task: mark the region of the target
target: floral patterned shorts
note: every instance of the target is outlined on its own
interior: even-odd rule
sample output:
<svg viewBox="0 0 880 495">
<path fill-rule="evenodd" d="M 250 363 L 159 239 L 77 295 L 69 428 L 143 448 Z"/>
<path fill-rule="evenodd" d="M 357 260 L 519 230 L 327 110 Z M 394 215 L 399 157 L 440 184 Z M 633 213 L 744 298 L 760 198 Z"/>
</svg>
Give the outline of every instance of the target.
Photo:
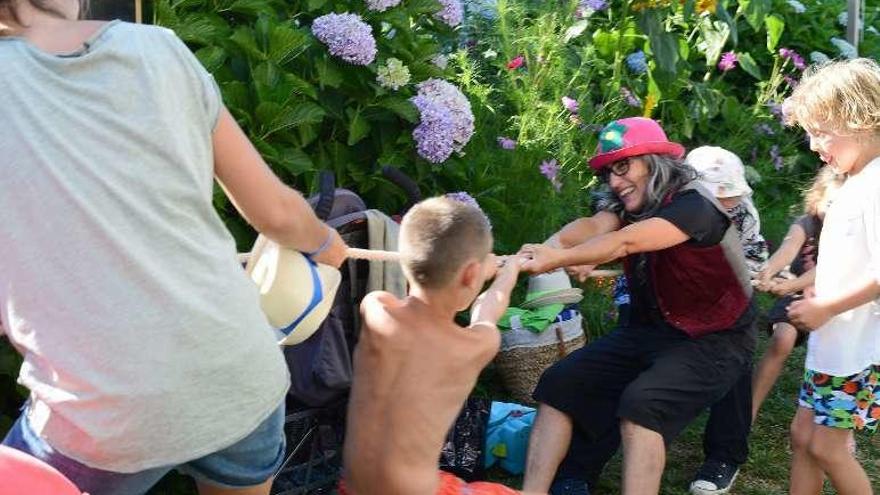
<svg viewBox="0 0 880 495">
<path fill-rule="evenodd" d="M 880 423 L 880 370 L 880 365 L 873 365 L 863 371 L 846 377 L 834 376 L 806 369 L 799 397 L 799 406 L 814 410 L 814 422 L 819 425 L 844 429 L 865 430 L 873 433 Z"/>
</svg>

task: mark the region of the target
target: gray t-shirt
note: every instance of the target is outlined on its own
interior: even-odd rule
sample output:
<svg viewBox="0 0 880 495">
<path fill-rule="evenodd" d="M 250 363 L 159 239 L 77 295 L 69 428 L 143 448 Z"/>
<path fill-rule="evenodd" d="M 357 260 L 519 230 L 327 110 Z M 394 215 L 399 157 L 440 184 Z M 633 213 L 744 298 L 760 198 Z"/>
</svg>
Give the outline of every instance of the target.
<svg viewBox="0 0 880 495">
<path fill-rule="evenodd" d="M 0 319 L 10 340 L 25 358 L 18 381 L 31 390 L 30 420 L 36 431 L 60 452 L 95 468 L 130 473 L 157 466 L 181 463 L 220 450 L 249 434 L 281 403 L 290 380 L 273 332 L 259 307 L 257 290 L 237 263 L 235 243 L 212 206 L 214 167 L 211 135 L 222 103 L 216 84 L 183 43 L 168 29 L 117 22 L 106 25 L 76 52 L 62 56 L 47 54 L 21 38 L 0 38 L 0 84 L 4 98 L 0 110 L 0 210 L 3 224 L 0 246 Z"/>
</svg>

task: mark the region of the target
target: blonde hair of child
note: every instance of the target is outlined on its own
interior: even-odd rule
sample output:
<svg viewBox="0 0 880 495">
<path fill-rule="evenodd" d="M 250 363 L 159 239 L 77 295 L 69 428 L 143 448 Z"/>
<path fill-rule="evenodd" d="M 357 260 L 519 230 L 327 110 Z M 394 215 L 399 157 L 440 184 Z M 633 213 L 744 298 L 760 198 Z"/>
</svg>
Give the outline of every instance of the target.
<svg viewBox="0 0 880 495">
<path fill-rule="evenodd" d="M 838 135 L 847 136 L 859 134 L 872 134 L 880 137 L 880 64 L 866 57 L 849 60 L 834 61 L 809 67 L 791 96 L 784 102 L 783 109 L 786 121 L 790 125 L 798 125 L 810 132 L 830 132 Z"/>
<path fill-rule="evenodd" d="M 435 289 L 447 286 L 462 267 L 471 260 L 483 261 L 490 252 L 493 241 L 489 221 L 481 210 L 473 205 L 441 196 L 428 199 L 416 204 L 404 217 L 401 225 L 400 238 L 401 263 L 404 273 L 411 282 L 425 288 Z"/>
<path fill-rule="evenodd" d="M 810 186 L 804 193 L 804 212 L 809 215 L 814 216 L 818 216 L 820 206 L 825 202 L 825 198 L 827 191 L 831 188 L 838 188 L 845 182 L 845 175 L 836 173 L 832 167 L 826 166 L 821 169 Z"/>
</svg>

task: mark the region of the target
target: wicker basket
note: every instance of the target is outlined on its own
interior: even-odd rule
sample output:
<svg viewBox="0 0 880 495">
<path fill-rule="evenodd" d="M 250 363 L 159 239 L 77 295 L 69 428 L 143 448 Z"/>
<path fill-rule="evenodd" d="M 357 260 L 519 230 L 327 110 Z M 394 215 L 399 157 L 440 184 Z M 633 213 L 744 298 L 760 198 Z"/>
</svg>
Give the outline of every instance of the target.
<svg viewBox="0 0 880 495">
<path fill-rule="evenodd" d="M 550 366 L 573 351 L 584 346 L 587 340 L 583 328 L 582 316 L 578 313 L 570 319 L 552 324 L 541 333 L 535 333 L 525 329 L 513 329 L 502 332 L 501 350 L 495 359 L 495 364 L 504 385 L 515 402 L 528 405 L 536 405 L 531 396 L 542 373 Z"/>
</svg>

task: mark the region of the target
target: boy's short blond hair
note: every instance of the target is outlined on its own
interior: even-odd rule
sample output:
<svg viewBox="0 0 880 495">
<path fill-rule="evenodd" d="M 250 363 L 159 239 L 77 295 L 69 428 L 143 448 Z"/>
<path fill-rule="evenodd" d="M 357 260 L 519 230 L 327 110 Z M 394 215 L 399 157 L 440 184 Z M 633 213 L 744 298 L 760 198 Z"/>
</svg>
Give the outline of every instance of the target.
<svg viewBox="0 0 880 495">
<path fill-rule="evenodd" d="M 850 60 L 834 61 L 810 67 L 806 72 L 790 98 L 785 101 L 783 108 L 786 121 L 789 125 L 798 125 L 809 132 L 824 131 L 846 136 L 865 133 L 880 134 L 880 66 L 873 60 L 866 58 L 859 58 Z"/>
<path fill-rule="evenodd" d="M 434 289 L 443 287 L 449 284 L 462 266 L 472 260 L 483 261 L 491 250 L 493 240 L 489 222 L 484 213 L 475 206 L 445 197 L 434 197 L 416 204 L 403 218 L 400 234 L 402 267 L 409 281 L 422 287 Z"/>
</svg>

